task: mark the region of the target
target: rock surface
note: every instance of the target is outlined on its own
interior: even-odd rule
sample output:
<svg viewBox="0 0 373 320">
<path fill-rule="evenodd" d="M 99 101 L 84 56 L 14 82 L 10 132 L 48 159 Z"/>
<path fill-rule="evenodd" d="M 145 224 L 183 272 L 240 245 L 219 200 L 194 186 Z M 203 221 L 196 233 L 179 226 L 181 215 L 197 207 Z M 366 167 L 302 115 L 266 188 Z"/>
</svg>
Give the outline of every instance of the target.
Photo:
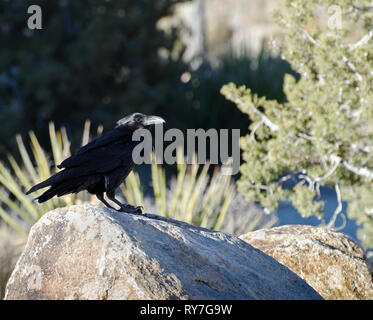
<svg viewBox="0 0 373 320">
<path fill-rule="evenodd" d="M 79 205 L 57 209 L 46 214 L 32 227 L 26 246 L 7 285 L 6 299 L 322 299 L 319 295 L 300 278 L 272 258 L 234 236 L 189 225 L 184 223 L 150 214 L 139 216 L 120 213 L 100 206 L 86 205 Z"/>
<path fill-rule="evenodd" d="M 259 230 L 242 235 L 240 238 L 271 256 L 294 272 L 303 279 L 311 286 L 325 299 L 373 299 L 373 284 L 372 280 L 373 270 L 369 261 L 364 254 L 363 249 L 347 236 L 342 233 L 332 231 L 326 228 L 300 225 L 289 225 L 268 229 Z"/>
</svg>

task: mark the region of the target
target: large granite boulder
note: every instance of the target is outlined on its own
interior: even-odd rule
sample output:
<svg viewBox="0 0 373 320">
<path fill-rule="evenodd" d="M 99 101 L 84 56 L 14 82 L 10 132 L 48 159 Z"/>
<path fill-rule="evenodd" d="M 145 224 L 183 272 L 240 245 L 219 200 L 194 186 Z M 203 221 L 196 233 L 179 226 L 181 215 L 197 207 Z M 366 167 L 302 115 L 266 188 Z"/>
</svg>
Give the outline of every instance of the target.
<svg viewBox="0 0 373 320">
<path fill-rule="evenodd" d="M 133 215 L 121 213 L 100 206 L 88 205 L 79 205 L 57 209 L 46 214 L 32 227 L 26 246 L 7 285 L 6 299 L 322 299 L 319 295 L 299 277 L 272 258 L 235 236 L 198 227 L 150 214 L 140 215 Z"/>
<path fill-rule="evenodd" d="M 288 225 L 269 229 L 264 229 L 242 235 L 240 238 L 257 248 L 268 254 L 287 267 L 303 279 L 319 293 L 324 299 L 373 299 L 373 284 L 372 279 L 373 269 L 371 264 L 365 255 L 363 249 L 350 238 L 342 233 L 333 231 L 324 227 L 318 227 L 299 225 Z"/>
</svg>

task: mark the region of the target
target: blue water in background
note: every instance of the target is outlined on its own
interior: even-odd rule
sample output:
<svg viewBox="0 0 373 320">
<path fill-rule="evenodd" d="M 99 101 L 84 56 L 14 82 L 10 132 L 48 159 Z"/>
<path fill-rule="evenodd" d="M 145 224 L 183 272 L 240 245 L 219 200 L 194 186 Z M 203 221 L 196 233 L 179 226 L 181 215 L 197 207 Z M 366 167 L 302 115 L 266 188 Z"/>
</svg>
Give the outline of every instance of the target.
<svg viewBox="0 0 373 320">
<path fill-rule="evenodd" d="M 315 216 L 307 218 L 303 218 L 292 205 L 288 202 L 282 202 L 279 207 L 276 213 L 279 219 L 279 225 L 298 224 L 318 226 L 322 221 Z M 325 215 L 321 218 L 327 223 L 329 222 L 338 204 L 335 191 L 333 189 L 326 187 L 321 187 L 320 190 L 321 196 L 321 200 L 325 202 L 324 207 Z M 343 208 L 342 213 L 344 213 L 346 217 L 346 226 L 340 231 L 354 239 L 356 242 L 360 243 L 357 237 L 356 233 L 358 228 L 354 220 L 348 219 L 346 211 L 347 211 L 347 204 L 343 201 Z M 338 216 L 335 226 L 338 227 L 342 225 L 343 221 L 342 217 Z"/>
</svg>

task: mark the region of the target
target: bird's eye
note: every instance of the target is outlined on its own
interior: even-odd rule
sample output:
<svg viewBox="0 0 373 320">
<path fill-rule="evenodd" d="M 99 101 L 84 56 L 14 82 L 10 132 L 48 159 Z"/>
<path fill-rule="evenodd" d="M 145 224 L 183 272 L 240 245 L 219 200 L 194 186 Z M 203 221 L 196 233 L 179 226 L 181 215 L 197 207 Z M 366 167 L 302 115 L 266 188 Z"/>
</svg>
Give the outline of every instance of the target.
<svg viewBox="0 0 373 320">
<path fill-rule="evenodd" d="M 135 115 L 134 120 L 137 122 L 141 122 L 142 120 L 142 116 L 140 115 Z"/>
</svg>

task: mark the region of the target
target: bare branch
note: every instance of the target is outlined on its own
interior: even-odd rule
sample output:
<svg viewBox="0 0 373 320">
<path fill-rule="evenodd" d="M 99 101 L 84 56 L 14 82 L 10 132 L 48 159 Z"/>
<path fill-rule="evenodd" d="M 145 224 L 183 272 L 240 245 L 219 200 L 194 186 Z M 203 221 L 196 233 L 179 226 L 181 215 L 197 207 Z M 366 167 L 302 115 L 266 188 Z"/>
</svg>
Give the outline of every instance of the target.
<svg viewBox="0 0 373 320">
<path fill-rule="evenodd" d="M 368 33 L 357 42 L 355 44 L 351 44 L 350 47 L 350 49 L 351 51 L 366 44 L 372 38 L 373 34 L 373 29 L 371 29 Z"/>
<path fill-rule="evenodd" d="M 350 69 L 355 75 L 357 80 L 360 81 L 364 80 L 363 79 L 362 76 L 358 73 L 354 65 L 353 65 L 343 54 L 342 59 L 347 65 Z"/>
<path fill-rule="evenodd" d="M 335 155 L 330 155 L 329 158 L 332 161 L 340 163 L 348 170 L 356 174 L 357 175 L 364 177 L 370 180 L 373 180 L 373 172 L 369 170 L 366 168 L 357 167 L 353 165 L 351 165 L 348 161 L 344 160 L 340 157 Z"/>
<path fill-rule="evenodd" d="M 250 139 L 254 142 L 256 142 L 255 135 L 256 130 L 263 124 L 263 121 L 259 121 L 254 127 L 251 132 L 250 135 Z"/>
<path fill-rule="evenodd" d="M 338 227 L 334 227 L 334 230 L 337 231 L 343 230 L 345 228 L 347 221 L 345 214 L 341 213 L 340 216 L 341 216 L 343 220 L 342 224 Z"/>
<path fill-rule="evenodd" d="M 337 157 L 331 157 L 331 159 L 330 159 L 333 164 L 332 168 L 327 172 L 324 176 L 315 178 L 315 181 L 318 182 L 322 181 L 326 179 L 332 175 L 335 171 L 339 165 L 341 161 L 341 158 Z"/>
<path fill-rule="evenodd" d="M 342 101 L 342 97 L 343 89 L 341 86 L 338 91 L 338 102 L 341 103 Z"/>
<path fill-rule="evenodd" d="M 341 212 L 342 210 L 342 203 L 340 191 L 339 186 L 338 184 L 335 184 L 335 190 L 338 204 L 336 209 L 335 209 L 334 213 L 327 226 L 329 228 L 335 228 L 335 224 L 337 217 Z"/>
<path fill-rule="evenodd" d="M 306 174 L 300 174 L 299 177 L 300 178 L 304 181 L 307 181 L 309 190 L 314 191 L 314 188 L 315 182 L 311 177 Z"/>
<path fill-rule="evenodd" d="M 250 109 L 260 117 L 262 122 L 267 126 L 269 127 L 271 131 L 277 131 L 279 130 L 279 126 L 271 121 L 265 114 L 261 112 L 252 104 L 249 105 Z M 234 101 L 237 105 L 246 106 L 247 104 L 247 102 L 238 95 L 234 95 L 233 99 L 231 100 Z"/>
<path fill-rule="evenodd" d="M 288 180 L 294 176 L 294 174 L 289 174 L 287 175 L 282 177 L 278 182 L 279 184 L 284 182 Z"/>
<path fill-rule="evenodd" d="M 371 218 L 373 218 L 373 208 L 367 208 L 363 211 Z"/>
<path fill-rule="evenodd" d="M 351 143 L 351 148 L 360 151 L 358 152 L 363 152 L 368 153 L 372 152 L 372 148 L 369 146 L 360 146 L 354 143 Z"/>
<path fill-rule="evenodd" d="M 342 57 L 343 61 L 347 64 L 350 69 L 355 75 L 358 81 L 362 81 L 363 80 L 362 76 L 358 73 L 355 66 L 343 55 Z M 359 42 L 352 46 L 352 50 L 368 42 L 373 35 L 373 31 L 372 29 L 366 37 L 367 38 L 363 37 Z M 320 46 L 320 43 L 316 40 L 303 28 L 301 28 L 301 30 L 308 40 L 314 45 L 318 47 Z M 351 46 L 350 49 L 351 51 Z"/>
<path fill-rule="evenodd" d="M 279 127 L 278 125 L 274 123 L 264 114 L 258 110 L 257 109 L 257 108 L 252 105 L 251 104 L 251 109 L 257 114 L 258 114 L 261 119 L 263 123 L 269 127 L 271 131 L 278 131 Z"/>
<path fill-rule="evenodd" d="M 316 46 L 319 46 L 320 45 L 318 41 L 313 38 L 304 28 L 301 28 L 302 31 L 306 37 L 310 42 Z"/>
<path fill-rule="evenodd" d="M 350 171 L 358 175 L 366 178 L 370 180 L 373 180 L 373 172 L 365 168 L 363 168 L 357 167 L 352 165 L 346 161 L 342 161 L 343 166 Z"/>
<path fill-rule="evenodd" d="M 360 11 L 371 12 L 373 11 L 373 6 L 367 6 L 361 7 L 357 6 L 352 3 L 350 5 L 355 9 Z"/>
<path fill-rule="evenodd" d="M 320 140 L 316 138 L 303 133 L 297 133 L 298 136 L 310 141 L 311 141 Z"/>
</svg>

